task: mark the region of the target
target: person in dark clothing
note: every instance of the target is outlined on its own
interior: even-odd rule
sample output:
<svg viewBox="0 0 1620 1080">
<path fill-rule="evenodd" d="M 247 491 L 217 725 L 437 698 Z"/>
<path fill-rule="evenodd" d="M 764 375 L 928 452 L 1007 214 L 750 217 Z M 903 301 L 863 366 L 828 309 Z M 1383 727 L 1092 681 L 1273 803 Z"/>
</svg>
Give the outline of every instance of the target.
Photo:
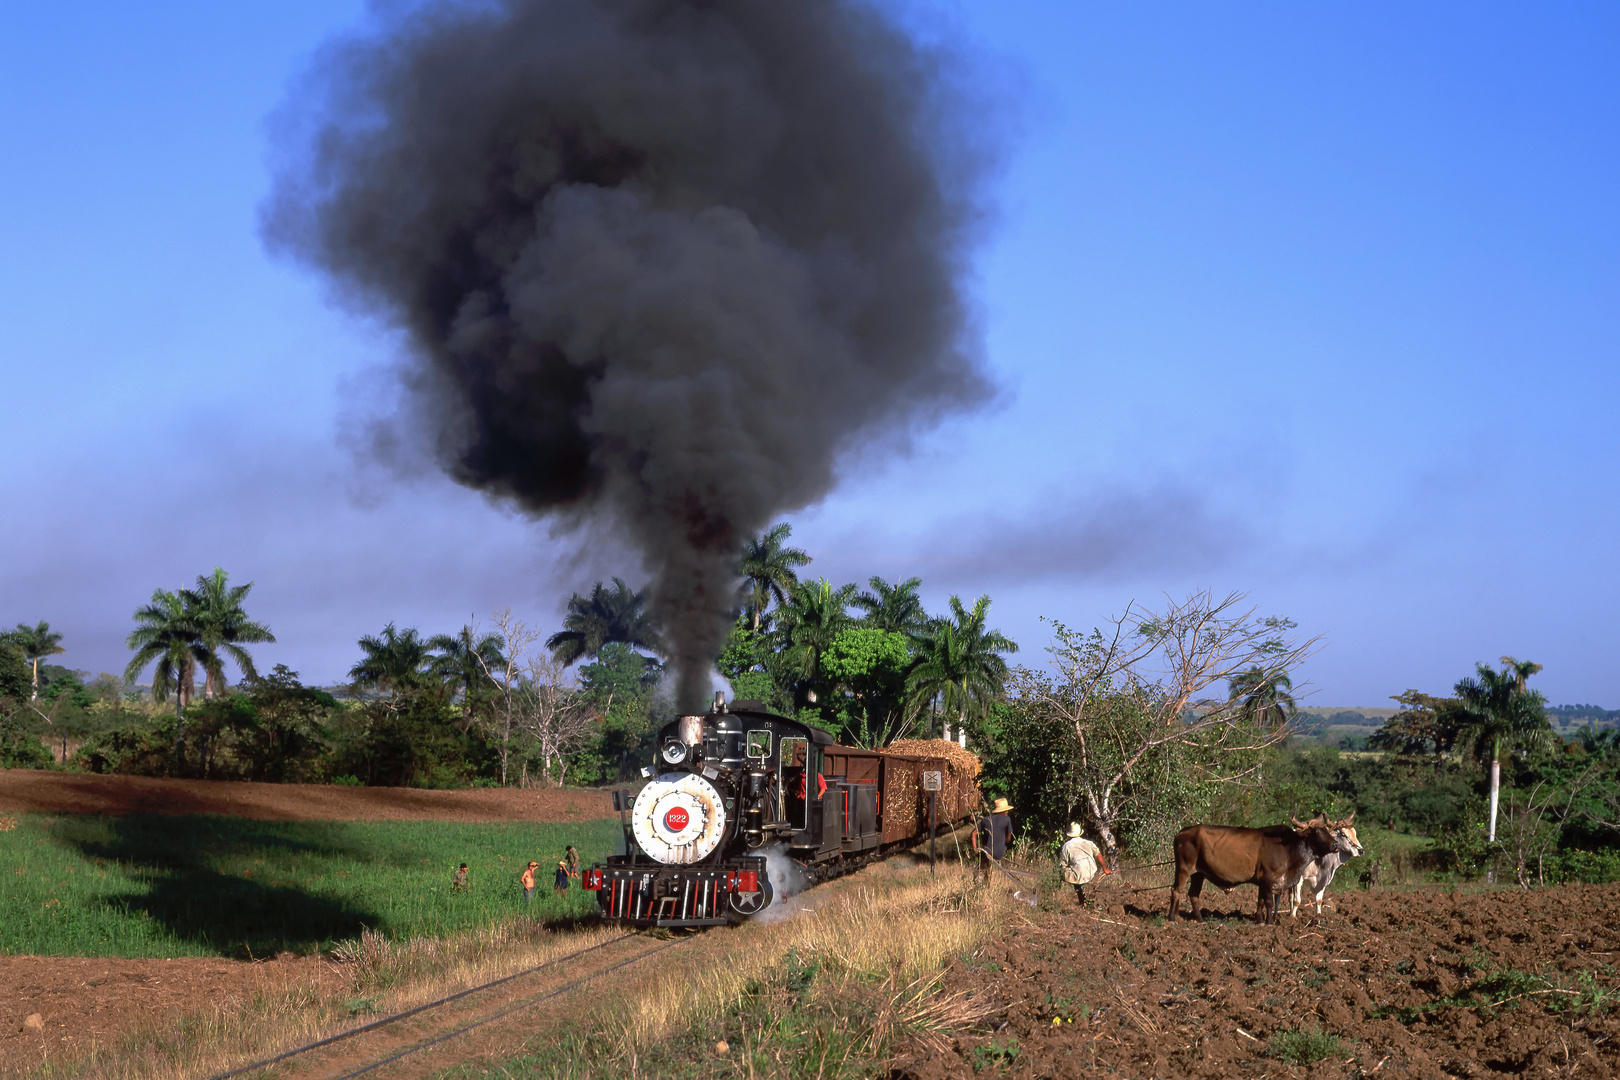
<svg viewBox="0 0 1620 1080">
<path fill-rule="evenodd" d="M 980 879 L 988 883 L 993 872 L 993 862 L 1003 859 L 1012 843 L 1013 834 L 1010 816 L 1011 807 L 1005 798 L 997 798 L 990 813 L 980 819 L 973 834 L 972 845 L 978 855 Z"/>
<path fill-rule="evenodd" d="M 554 892 L 559 895 L 566 891 L 569 885 L 569 875 L 566 860 L 558 860 L 557 867 L 554 879 Z"/>
<path fill-rule="evenodd" d="M 468 882 L 468 866 L 465 862 L 454 872 L 451 889 L 451 893 L 465 893 L 469 891 Z"/>
</svg>

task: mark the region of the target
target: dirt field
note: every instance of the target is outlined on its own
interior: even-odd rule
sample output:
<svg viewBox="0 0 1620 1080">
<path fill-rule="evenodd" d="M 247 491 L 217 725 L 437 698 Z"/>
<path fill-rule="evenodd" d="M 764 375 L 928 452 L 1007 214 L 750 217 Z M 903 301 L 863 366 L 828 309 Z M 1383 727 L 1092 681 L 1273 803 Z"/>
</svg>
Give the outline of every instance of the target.
<svg viewBox="0 0 1620 1080">
<path fill-rule="evenodd" d="M 1254 1077 L 1277 1076 L 1482 1077 L 1496 1075 L 1612 1077 L 1620 1074 L 1620 977 L 1620 886 L 1576 886 L 1542 891 L 1337 893 L 1327 913 L 1263 928 L 1253 923 L 1254 889 L 1214 893 L 1210 922 L 1156 927 L 1167 893 L 1104 894 L 1103 907 L 1082 913 L 1066 895 L 1060 911 L 1030 911 L 1014 920 L 1021 929 L 949 970 L 946 987 L 989 995 L 1005 1005 L 1004 1028 L 990 1035 L 956 1039 L 948 1052 L 922 1052 L 899 1063 L 898 1075 L 927 1078 L 995 1073 L 1010 1076 Z M 1312 1029 L 1340 1039 L 1329 1056 L 1305 1067 L 1278 1059 L 1303 1043 L 1297 1029 Z"/>
<path fill-rule="evenodd" d="M 402 788 L 368 788 L 322 785 L 173 780 L 14 769 L 0 771 L 0 813 L 17 812 L 108 814 L 217 814 L 264 820 L 429 820 L 479 822 L 522 820 L 562 822 L 612 818 L 611 796 L 607 792 L 535 789 L 426 790 Z"/>
<path fill-rule="evenodd" d="M 0 1074 L 29 1067 L 48 1066 L 52 1058 L 117 1044 L 121 1035 L 138 1027 L 163 1024 L 167 1019 L 202 1012 L 212 1005 L 245 998 L 257 992 L 287 988 L 301 984 L 340 981 L 338 966 L 316 957 L 300 957 L 260 963 L 245 963 L 216 958 L 128 959 L 0 956 Z"/>
<path fill-rule="evenodd" d="M 53 1055 L 106 1044 L 123 1032 L 265 990 L 340 977 L 331 963 L 309 957 L 250 964 L 206 957 L 151 960 L 0 956 L 0 1072 L 45 1062 Z M 170 780 L 0 769 L 0 813 L 163 814 L 217 814 L 264 820 L 434 820 L 454 822 L 540 821 L 567 822 L 613 817 L 610 796 L 604 792 L 492 789 L 445 791 Z"/>
</svg>

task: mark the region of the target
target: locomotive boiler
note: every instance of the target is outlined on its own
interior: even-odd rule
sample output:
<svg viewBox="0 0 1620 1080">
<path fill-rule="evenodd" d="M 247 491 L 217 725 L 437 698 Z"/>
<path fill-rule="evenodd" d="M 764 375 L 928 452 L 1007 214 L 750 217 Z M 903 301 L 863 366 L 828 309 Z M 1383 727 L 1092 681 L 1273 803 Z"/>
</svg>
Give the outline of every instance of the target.
<svg viewBox="0 0 1620 1080">
<path fill-rule="evenodd" d="M 825 730 L 769 712 L 760 702 L 738 701 L 728 705 L 719 693 L 709 714 L 681 716 L 659 731 L 653 767 L 642 770 L 647 782 L 633 798 L 627 790 L 613 793 L 625 834 L 625 854 L 612 856 L 585 872 L 583 886 L 596 891 L 603 916 L 637 926 L 697 927 L 735 922 L 765 910 L 775 898 L 768 859 L 778 859 L 807 885 L 846 873 L 928 834 L 930 803 L 923 791 L 927 772 L 939 771 L 942 782 L 934 803 L 937 825 L 950 827 L 972 815 L 979 805 L 973 776 L 956 760 L 942 756 L 842 747 Z"/>
</svg>

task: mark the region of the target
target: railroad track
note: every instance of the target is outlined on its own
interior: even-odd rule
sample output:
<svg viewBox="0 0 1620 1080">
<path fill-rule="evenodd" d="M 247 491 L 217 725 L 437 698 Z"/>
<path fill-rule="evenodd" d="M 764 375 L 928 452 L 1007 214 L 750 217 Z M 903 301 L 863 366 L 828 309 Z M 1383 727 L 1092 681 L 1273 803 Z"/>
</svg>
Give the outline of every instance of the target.
<svg viewBox="0 0 1620 1080">
<path fill-rule="evenodd" d="M 341 1080 L 370 1076 L 383 1067 L 407 1059 L 481 1027 L 566 994 L 589 983 L 683 944 L 686 939 L 663 941 L 633 931 L 479 985 L 215 1075 L 208 1080 L 247 1077 L 282 1063 L 295 1063 L 301 1077 Z M 412 1032 L 398 1025 L 415 1018 Z M 595 969 L 581 976 L 581 965 Z M 525 988 L 525 981 L 545 984 Z M 573 977 L 555 986 L 558 977 Z M 514 989 L 522 991 L 515 1000 L 511 996 Z"/>
</svg>

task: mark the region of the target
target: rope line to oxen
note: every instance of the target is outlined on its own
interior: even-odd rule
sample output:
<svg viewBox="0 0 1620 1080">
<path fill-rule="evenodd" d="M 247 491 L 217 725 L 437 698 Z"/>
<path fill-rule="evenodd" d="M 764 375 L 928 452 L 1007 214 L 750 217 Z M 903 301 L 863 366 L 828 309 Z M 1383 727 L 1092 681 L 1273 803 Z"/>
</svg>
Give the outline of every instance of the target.
<svg viewBox="0 0 1620 1080">
<path fill-rule="evenodd" d="M 981 848 L 981 853 L 995 868 L 1008 877 L 1019 889 L 1014 892 L 1015 897 L 1027 903 L 1032 907 L 1037 907 L 1039 903 L 1039 891 L 1038 886 L 1031 884 L 1029 888 L 1033 894 L 1033 898 L 1025 898 L 1022 893 L 1022 888 L 1025 884 L 1020 878 L 1038 881 L 1038 875 L 1027 872 L 1010 870 L 999 861 Z"/>
</svg>

